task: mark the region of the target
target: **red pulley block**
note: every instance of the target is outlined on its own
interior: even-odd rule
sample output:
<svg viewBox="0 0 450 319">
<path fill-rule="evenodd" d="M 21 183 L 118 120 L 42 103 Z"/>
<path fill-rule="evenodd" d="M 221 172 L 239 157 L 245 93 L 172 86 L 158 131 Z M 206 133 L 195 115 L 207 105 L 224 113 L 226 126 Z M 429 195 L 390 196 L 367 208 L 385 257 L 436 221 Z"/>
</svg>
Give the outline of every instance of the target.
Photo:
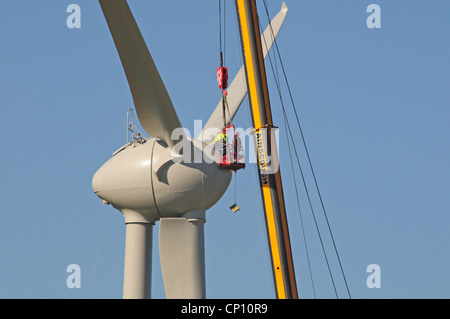
<svg viewBox="0 0 450 319">
<path fill-rule="evenodd" d="M 225 89 L 228 87 L 228 68 L 226 67 L 219 67 L 217 70 L 217 79 L 219 87 L 219 88 L 224 90 Z"/>
</svg>

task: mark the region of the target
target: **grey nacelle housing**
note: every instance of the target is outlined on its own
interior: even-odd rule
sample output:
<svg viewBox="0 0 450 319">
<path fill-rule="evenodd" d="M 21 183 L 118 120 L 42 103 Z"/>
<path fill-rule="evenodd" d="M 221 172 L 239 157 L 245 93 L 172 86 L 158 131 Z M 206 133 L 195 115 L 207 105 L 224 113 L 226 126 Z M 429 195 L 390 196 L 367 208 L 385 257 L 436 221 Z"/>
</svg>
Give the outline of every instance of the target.
<svg viewBox="0 0 450 319">
<path fill-rule="evenodd" d="M 175 160 L 171 157 L 171 151 L 164 142 L 156 138 L 150 138 L 141 143 L 130 144 L 117 153 L 100 168 L 93 177 L 92 185 L 95 193 L 102 199 L 111 204 L 117 209 L 123 212 L 129 210 L 140 213 L 148 220 L 153 222 L 158 220 L 162 217 L 180 217 L 184 214 L 196 210 L 206 210 L 213 206 L 223 195 L 229 186 L 231 179 L 231 172 L 220 168 L 216 162 L 209 160 L 182 162 Z M 202 152 L 209 146 L 201 145 L 202 150 L 192 145 L 194 152 Z"/>
</svg>

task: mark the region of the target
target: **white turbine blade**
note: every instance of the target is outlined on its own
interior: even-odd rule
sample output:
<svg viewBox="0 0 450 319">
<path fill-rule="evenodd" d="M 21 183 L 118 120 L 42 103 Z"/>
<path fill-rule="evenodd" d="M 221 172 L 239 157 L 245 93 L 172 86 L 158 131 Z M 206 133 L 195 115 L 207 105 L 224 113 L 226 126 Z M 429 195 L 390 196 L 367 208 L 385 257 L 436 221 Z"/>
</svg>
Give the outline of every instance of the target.
<svg viewBox="0 0 450 319">
<path fill-rule="evenodd" d="M 123 295 L 123 299 L 149 299 L 151 295 L 152 254 L 152 244 L 153 224 L 146 222 L 130 222 L 126 224 L 126 236 L 125 255 L 124 272 Z"/>
<path fill-rule="evenodd" d="M 174 129 L 181 127 L 181 124 L 162 80 L 143 38 L 136 22 L 126 0 L 99 0 L 101 7 L 110 30 L 122 63 L 130 88 L 139 120 L 143 128 L 152 136 L 162 138 L 171 148 L 176 143 L 171 140 L 171 135 Z"/>
<path fill-rule="evenodd" d="M 160 218 L 159 242 L 160 258 L 163 278 L 167 299 L 206 299 L 205 270 L 204 243 L 204 219 L 170 218 Z"/>
<path fill-rule="evenodd" d="M 246 77 L 244 67 L 243 65 L 231 83 L 227 91 L 228 92 L 227 101 L 231 117 L 233 118 L 240 106 L 247 93 Z M 285 3 L 283 2 L 281 10 L 272 20 L 269 26 L 265 30 L 261 38 L 263 52 L 263 56 L 266 57 L 283 23 L 287 13 L 288 9 Z M 223 112 L 222 99 L 218 104 L 207 123 L 205 125 L 201 133 L 197 138 L 198 139 L 206 143 L 210 143 L 215 137 L 217 130 L 223 130 Z"/>
</svg>

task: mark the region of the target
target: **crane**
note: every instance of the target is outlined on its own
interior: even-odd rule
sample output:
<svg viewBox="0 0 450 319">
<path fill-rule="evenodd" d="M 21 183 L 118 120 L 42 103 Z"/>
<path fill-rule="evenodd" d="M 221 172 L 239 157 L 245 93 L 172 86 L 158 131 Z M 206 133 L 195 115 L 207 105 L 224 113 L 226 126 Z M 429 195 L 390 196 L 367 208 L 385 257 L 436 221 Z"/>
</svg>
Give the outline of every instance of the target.
<svg viewBox="0 0 450 319">
<path fill-rule="evenodd" d="M 260 185 L 265 216 L 265 221 L 272 266 L 272 270 L 277 299 L 298 299 L 298 294 L 296 285 L 294 267 L 289 235 L 288 224 L 286 215 L 281 176 L 278 164 L 277 150 L 273 133 L 277 129 L 273 124 L 263 55 L 257 11 L 255 0 L 235 0 L 238 18 L 243 56 L 245 67 L 247 85 L 250 103 L 252 120 L 254 131 Z M 283 3 L 282 10 L 287 10 L 287 6 Z"/>
</svg>

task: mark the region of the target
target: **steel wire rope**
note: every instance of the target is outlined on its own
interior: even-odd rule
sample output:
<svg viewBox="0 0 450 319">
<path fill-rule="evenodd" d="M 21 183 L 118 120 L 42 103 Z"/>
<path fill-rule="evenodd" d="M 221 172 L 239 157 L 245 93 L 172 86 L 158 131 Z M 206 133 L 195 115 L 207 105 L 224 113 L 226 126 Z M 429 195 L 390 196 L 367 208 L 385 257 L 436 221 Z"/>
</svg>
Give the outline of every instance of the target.
<svg viewBox="0 0 450 319">
<path fill-rule="evenodd" d="M 289 139 L 288 137 L 287 122 L 287 117 L 285 113 L 283 113 L 284 115 L 285 126 L 287 143 L 288 143 L 288 148 L 291 167 L 294 184 L 296 195 L 297 203 L 299 211 L 300 221 L 303 237 L 305 248 L 306 253 L 309 272 L 312 287 L 314 298 L 317 298 L 316 295 L 315 287 L 314 282 L 310 260 L 308 247 L 305 233 L 304 226 L 303 216 L 300 203 L 298 192 L 297 182 L 296 180 L 293 162 Z"/>
<path fill-rule="evenodd" d="M 343 278 L 346 288 L 348 294 L 351 300 L 351 296 L 346 277 L 343 268 L 341 260 L 339 255 L 335 241 L 328 218 L 327 214 L 321 193 L 318 184 L 314 169 L 313 168 L 307 145 L 299 119 L 295 106 L 295 105 L 287 76 L 281 56 L 275 37 L 274 38 L 274 43 L 277 53 L 278 57 L 280 60 L 280 64 L 286 84 L 287 88 L 298 126 L 302 139 L 305 150 L 316 188 L 322 208 L 326 222 L 338 261 L 339 265 Z M 269 14 L 267 6 L 267 0 L 262 0 L 264 4 L 266 14 L 270 22 Z M 273 37 L 274 35 L 273 30 L 270 24 L 271 31 Z"/>
<path fill-rule="evenodd" d="M 328 270 L 332 283 L 337 299 L 338 295 L 336 287 L 333 276 L 328 259 L 325 248 L 315 214 L 304 175 L 300 162 L 293 138 L 289 123 L 286 119 L 287 117 L 281 92 L 281 89 L 276 79 L 275 73 L 272 61 L 269 54 L 268 55 L 269 60 L 274 77 L 278 92 L 285 120 L 286 126 L 287 131 L 289 131 L 289 136 L 291 137 L 292 143 L 301 175 L 306 194 L 313 218 L 317 232 Z M 260 21 L 258 21 L 260 25 L 261 26 Z M 311 272 L 310 274 L 311 278 L 312 276 Z M 267 48 L 267 44 L 265 43 L 265 44 Z"/>
<path fill-rule="evenodd" d="M 224 1 L 223 6 L 223 20 L 222 17 L 222 2 L 223 1 L 219 0 L 218 10 L 219 14 L 219 42 L 220 58 L 221 66 L 226 64 L 225 63 L 226 43 L 226 1 Z M 222 22 L 223 24 L 223 32 L 222 29 Z M 222 31 L 223 33 L 223 40 L 222 37 Z M 223 45 L 223 51 L 222 48 L 222 43 Z"/>
<path fill-rule="evenodd" d="M 219 51 L 221 54 L 222 50 L 222 21 L 221 16 L 222 18 L 221 9 L 221 0 L 219 0 L 218 3 L 219 24 Z"/>
</svg>

